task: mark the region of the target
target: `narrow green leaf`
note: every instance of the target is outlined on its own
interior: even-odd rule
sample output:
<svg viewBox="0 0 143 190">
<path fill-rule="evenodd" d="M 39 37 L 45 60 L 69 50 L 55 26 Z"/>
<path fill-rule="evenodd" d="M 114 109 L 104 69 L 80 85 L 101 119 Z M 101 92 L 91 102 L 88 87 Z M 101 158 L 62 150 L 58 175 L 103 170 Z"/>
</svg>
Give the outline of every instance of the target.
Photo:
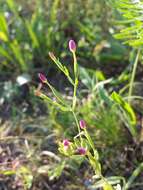
<svg viewBox="0 0 143 190">
<path fill-rule="evenodd" d="M 62 64 L 58 59 L 55 59 L 53 60 L 54 62 L 57 66 L 65 75 L 71 84 L 74 85 L 74 83 L 71 77 L 70 77 L 68 69 L 64 66 Z"/>
<path fill-rule="evenodd" d="M 26 69 L 27 71 L 27 66 L 23 58 L 23 55 L 22 54 L 20 45 L 19 45 L 17 40 L 16 39 L 14 40 L 10 43 L 10 47 L 14 55 L 21 67 L 21 69 L 25 71 Z"/>
<path fill-rule="evenodd" d="M 41 94 L 40 97 L 44 100 L 51 104 L 52 104 L 56 107 L 60 109 L 65 112 L 68 111 L 70 111 L 69 108 L 65 107 L 54 101 L 44 94 Z"/>
<path fill-rule="evenodd" d="M 136 130 L 135 126 L 136 122 L 136 117 L 134 112 L 132 108 L 129 103 L 128 103 L 124 100 L 123 99 L 120 95 L 115 92 L 113 92 L 111 96 L 112 100 L 114 100 L 114 102 L 116 102 L 120 107 L 121 105 L 122 110 L 124 110 L 124 111 L 128 117 L 129 119 L 130 124 L 129 127 L 130 125 L 129 129 L 132 135 L 135 136 L 136 134 Z"/>
<path fill-rule="evenodd" d="M 14 13 L 17 18 L 20 18 L 17 10 L 16 3 L 15 4 L 14 0 L 8 0 L 6 1 L 11 11 Z"/>
<path fill-rule="evenodd" d="M 8 40 L 8 38 L 6 34 L 7 33 L 2 32 L 1 30 L 0 33 L 0 40 L 1 40 L 5 42 L 9 41 Z"/>
<path fill-rule="evenodd" d="M 33 30 L 32 26 L 28 20 L 26 20 L 25 23 L 25 25 L 27 29 L 29 34 L 32 41 L 32 45 L 37 48 L 39 47 L 39 44 L 38 39 L 35 32 Z"/>
<path fill-rule="evenodd" d="M 59 92 L 47 81 L 46 83 L 49 87 L 50 88 L 54 95 L 57 99 L 57 100 L 66 106 L 68 106 L 68 102 L 66 102 L 64 98 L 63 98 L 61 93 Z"/>
<path fill-rule="evenodd" d="M 5 50 L 1 45 L 0 48 L 0 55 L 1 55 L 5 58 L 6 58 L 11 61 L 13 61 L 13 59 L 10 54 L 9 54 L 7 50 Z"/>
<path fill-rule="evenodd" d="M 1 12 L 0 15 L 0 30 L 4 33 L 7 38 L 9 37 L 7 37 L 8 35 L 8 29 L 7 22 L 3 14 Z"/>
</svg>

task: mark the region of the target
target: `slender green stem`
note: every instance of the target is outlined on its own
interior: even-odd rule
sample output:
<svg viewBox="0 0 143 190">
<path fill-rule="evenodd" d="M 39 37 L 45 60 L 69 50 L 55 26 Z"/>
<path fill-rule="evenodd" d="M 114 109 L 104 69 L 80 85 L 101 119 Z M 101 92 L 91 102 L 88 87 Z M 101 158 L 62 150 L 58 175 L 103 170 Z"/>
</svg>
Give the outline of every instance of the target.
<svg viewBox="0 0 143 190">
<path fill-rule="evenodd" d="M 78 64 L 77 66 L 77 60 L 75 52 L 73 52 L 73 56 L 74 66 L 74 74 L 76 79 L 78 75 L 77 72 L 78 72 L 77 68 Z"/>
<path fill-rule="evenodd" d="M 76 97 L 77 88 L 78 84 L 78 68 L 76 56 L 75 52 L 73 52 L 73 56 L 74 66 L 74 79 L 75 77 L 74 86 L 73 98 L 72 109 L 72 113 L 74 117 L 76 124 L 78 128 L 79 138 L 80 136 L 80 141 L 82 144 L 82 139 L 80 133 L 80 128 L 78 120 L 74 110 L 75 110 L 76 102 L 77 98 Z"/>
<path fill-rule="evenodd" d="M 63 104 L 65 103 L 61 100 L 63 99 L 60 99 L 60 98 L 57 94 L 56 90 L 51 86 L 53 85 L 49 85 L 51 84 L 47 81 L 45 82 L 51 90 L 53 94 L 56 98 L 57 100 Z"/>
<path fill-rule="evenodd" d="M 76 124 L 78 128 L 79 138 L 80 136 L 80 142 L 82 142 L 82 139 L 80 133 L 80 128 L 78 120 L 76 115 L 74 111 L 72 111 L 72 113 L 74 117 Z"/>
<path fill-rule="evenodd" d="M 47 96 L 45 94 L 41 93 L 40 97 L 44 100 L 54 105 L 63 110 L 67 110 L 68 109 L 64 106 L 54 101 Z"/>
<path fill-rule="evenodd" d="M 95 149 L 94 144 L 89 134 L 86 129 L 87 128 L 84 129 L 85 135 L 93 151 L 93 153 Z"/>
<path fill-rule="evenodd" d="M 132 94 L 133 89 L 133 85 L 135 78 L 136 71 L 138 63 L 140 53 L 140 49 L 138 49 L 137 53 L 133 67 L 132 73 L 131 76 L 130 84 L 129 88 L 129 92 L 128 96 L 129 98 Z M 128 102 L 130 101 L 129 99 Z"/>
<path fill-rule="evenodd" d="M 84 129 L 85 135 L 94 153 L 94 159 L 95 157 L 95 153 L 96 147 L 95 149 L 94 144 L 91 138 L 86 129 L 87 128 Z M 112 188 L 113 190 L 115 189 L 111 186 L 113 185 L 110 185 L 108 181 L 102 174 L 103 173 L 100 173 L 100 177 L 104 182 L 106 184 L 109 186 L 111 187 L 109 188 Z M 90 161 L 90 156 L 89 159 Z M 96 170 L 95 173 L 96 175 Z"/>
<path fill-rule="evenodd" d="M 74 111 L 76 104 L 77 97 L 76 99 L 77 86 L 78 84 L 77 85 L 78 81 L 79 80 L 75 79 L 74 88 L 73 97 L 73 101 L 72 108 Z"/>
<path fill-rule="evenodd" d="M 73 52 L 74 66 L 74 78 L 75 76 L 74 86 L 73 99 L 72 109 L 74 110 L 76 105 L 76 98 L 77 100 L 76 95 L 78 83 L 78 68 L 76 56 L 75 52 Z"/>
</svg>

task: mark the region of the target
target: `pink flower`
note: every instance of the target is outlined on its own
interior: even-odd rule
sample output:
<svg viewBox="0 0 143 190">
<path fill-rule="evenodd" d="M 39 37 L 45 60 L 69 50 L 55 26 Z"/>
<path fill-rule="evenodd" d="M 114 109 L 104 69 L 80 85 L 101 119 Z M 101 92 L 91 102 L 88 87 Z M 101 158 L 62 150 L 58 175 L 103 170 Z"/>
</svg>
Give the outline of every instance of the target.
<svg viewBox="0 0 143 190">
<path fill-rule="evenodd" d="M 86 127 L 86 122 L 84 120 L 80 120 L 79 124 L 81 129 L 87 128 Z"/>
<path fill-rule="evenodd" d="M 86 153 L 86 149 L 84 147 L 81 147 L 77 148 L 77 153 L 81 155 L 85 155 Z"/>
<path fill-rule="evenodd" d="M 45 77 L 46 76 L 41 73 L 38 74 L 38 75 L 41 81 L 41 82 L 46 83 L 47 82 L 47 78 Z"/>
<path fill-rule="evenodd" d="M 76 45 L 74 40 L 70 40 L 69 43 L 69 48 L 71 52 L 75 52 L 76 50 Z"/>
<path fill-rule="evenodd" d="M 63 142 L 64 148 L 67 149 L 68 149 L 69 145 L 70 145 L 70 141 L 66 139 L 64 139 Z"/>
</svg>

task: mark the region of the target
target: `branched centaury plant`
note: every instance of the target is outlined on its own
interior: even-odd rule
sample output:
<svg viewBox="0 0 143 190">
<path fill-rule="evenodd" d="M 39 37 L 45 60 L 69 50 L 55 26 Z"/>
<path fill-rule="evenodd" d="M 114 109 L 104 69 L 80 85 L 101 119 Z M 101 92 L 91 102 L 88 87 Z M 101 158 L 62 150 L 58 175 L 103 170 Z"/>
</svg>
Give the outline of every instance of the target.
<svg viewBox="0 0 143 190">
<path fill-rule="evenodd" d="M 96 175 L 100 178 L 102 182 L 101 186 L 105 189 L 111 190 L 115 189 L 110 184 L 106 178 L 104 178 L 101 172 L 101 166 L 99 160 L 99 156 L 95 146 L 90 135 L 89 134 L 86 128 L 86 124 L 84 120 L 78 121 L 77 116 L 75 112 L 75 108 L 77 103 L 77 97 L 78 77 L 78 67 L 76 55 L 76 45 L 74 41 L 70 39 L 69 44 L 69 49 L 71 52 L 73 56 L 74 77 L 74 80 L 70 75 L 68 69 L 56 58 L 54 54 L 50 52 L 49 55 L 53 61 L 57 66 L 65 75 L 69 81 L 72 85 L 74 90 L 73 91 L 73 95 L 72 102 L 69 104 L 55 88 L 50 84 L 45 76 L 41 73 L 40 72 L 39 77 L 42 83 L 40 84 L 36 91 L 35 92 L 36 95 L 40 97 L 44 100 L 60 109 L 61 111 L 70 112 L 72 113 L 76 123 L 78 130 L 78 135 L 74 138 L 73 143 L 66 139 L 62 141 L 64 142 L 59 143 L 59 151 L 65 155 L 68 156 L 76 156 L 76 155 L 80 156 L 84 156 L 88 161 L 94 170 Z M 42 89 L 42 84 L 43 83 L 47 84 L 50 89 L 55 97 L 55 101 L 43 93 L 42 94 L 41 87 Z"/>
<path fill-rule="evenodd" d="M 128 99 L 130 99 L 131 96 L 133 91 L 133 83 L 134 83 L 137 66 L 141 51 L 141 50 L 143 43 L 143 31 L 142 26 L 143 14 L 143 2 L 142 2 L 139 0 L 109 0 L 114 7 L 121 13 L 124 19 L 124 20 L 118 22 L 118 24 L 121 24 L 126 26 L 125 28 L 121 29 L 120 33 L 115 35 L 116 38 L 124 41 L 124 44 L 126 44 L 132 47 L 136 52 L 136 57 L 134 62 L 130 80 L 129 89 Z"/>
</svg>

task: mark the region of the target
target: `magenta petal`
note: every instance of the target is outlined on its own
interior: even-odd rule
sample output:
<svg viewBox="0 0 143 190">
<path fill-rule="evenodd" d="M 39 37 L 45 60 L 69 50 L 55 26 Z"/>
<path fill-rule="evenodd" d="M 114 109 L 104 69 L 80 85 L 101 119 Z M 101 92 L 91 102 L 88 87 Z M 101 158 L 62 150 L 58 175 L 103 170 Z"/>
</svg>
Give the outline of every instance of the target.
<svg viewBox="0 0 143 190">
<path fill-rule="evenodd" d="M 74 40 L 70 40 L 69 43 L 69 48 L 71 52 L 75 51 L 76 49 L 76 44 Z"/>
<path fill-rule="evenodd" d="M 46 76 L 41 73 L 38 74 L 38 75 L 42 83 L 43 81 L 43 83 L 47 82 L 47 78 L 45 77 Z"/>
<path fill-rule="evenodd" d="M 70 143 L 69 140 L 65 139 L 63 140 L 63 144 L 66 148 L 67 145 L 68 147 Z"/>
<path fill-rule="evenodd" d="M 86 122 L 84 120 L 80 120 L 79 124 L 81 129 L 87 128 L 86 127 Z"/>
<path fill-rule="evenodd" d="M 86 153 L 86 149 L 82 147 L 79 147 L 77 150 L 78 154 L 83 155 L 87 154 Z"/>
</svg>

